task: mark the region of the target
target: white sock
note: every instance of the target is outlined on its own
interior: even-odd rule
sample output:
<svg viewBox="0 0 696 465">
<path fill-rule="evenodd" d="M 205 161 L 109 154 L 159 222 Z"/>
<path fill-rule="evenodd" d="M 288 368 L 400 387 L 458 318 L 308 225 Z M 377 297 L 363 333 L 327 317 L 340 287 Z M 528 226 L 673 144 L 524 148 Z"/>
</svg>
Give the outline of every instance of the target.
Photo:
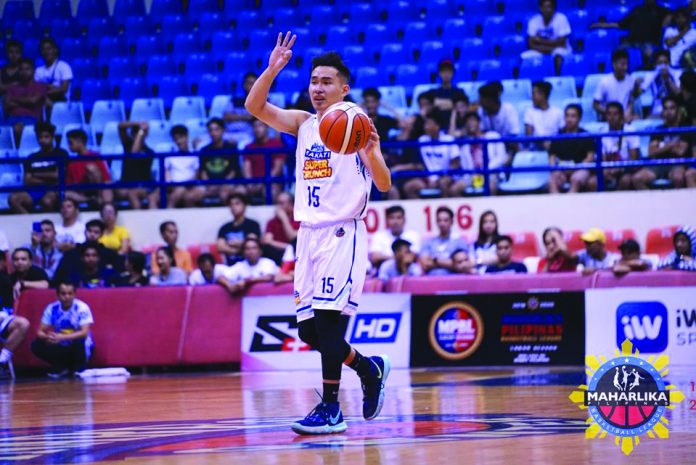
<svg viewBox="0 0 696 465">
<path fill-rule="evenodd" d="M 9 350 L 7 348 L 3 348 L 0 352 L 0 363 L 5 363 L 9 362 L 12 357 L 13 353 Z"/>
</svg>

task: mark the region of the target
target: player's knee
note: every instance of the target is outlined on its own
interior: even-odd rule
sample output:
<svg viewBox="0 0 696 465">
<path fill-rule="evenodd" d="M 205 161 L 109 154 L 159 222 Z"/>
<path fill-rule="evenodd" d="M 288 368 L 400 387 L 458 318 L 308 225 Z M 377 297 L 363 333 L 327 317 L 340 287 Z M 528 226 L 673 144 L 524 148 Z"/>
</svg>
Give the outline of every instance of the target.
<svg viewBox="0 0 696 465">
<path fill-rule="evenodd" d="M 298 335 L 300 339 L 311 347 L 315 349 L 319 350 L 318 342 L 315 328 L 311 320 L 307 320 L 307 321 L 299 323 L 298 328 Z"/>
</svg>

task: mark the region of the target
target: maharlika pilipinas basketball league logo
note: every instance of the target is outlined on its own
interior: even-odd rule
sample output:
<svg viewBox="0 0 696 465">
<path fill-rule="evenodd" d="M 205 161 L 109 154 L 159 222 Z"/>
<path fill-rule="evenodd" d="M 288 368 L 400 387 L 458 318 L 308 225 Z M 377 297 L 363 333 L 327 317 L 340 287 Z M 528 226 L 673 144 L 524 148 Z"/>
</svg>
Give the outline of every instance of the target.
<svg viewBox="0 0 696 465">
<path fill-rule="evenodd" d="M 449 360 L 462 360 L 475 352 L 481 343 L 484 329 L 482 320 L 477 310 L 472 306 L 462 302 L 451 302 L 439 308 L 433 315 L 430 322 L 429 335 L 431 346 L 440 357 Z"/>
<path fill-rule="evenodd" d="M 581 409 L 587 409 L 589 413 L 586 439 L 603 439 L 608 435 L 613 436 L 624 454 L 628 456 L 641 441 L 640 437 L 654 439 L 665 439 L 669 438 L 668 421 L 665 415 L 666 409 L 672 409 L 685 398 L 684 394 L 666 381 L 668 357 L 663 355 L 657 357 L 651 356 L 644 360 L 638 357 L 638 350 L 633 351 L 633 344 L 627 339 L 621 344 L 621 352 L 617 349 L 615 358 L 608 360 L 604 357 L 586 356 L 587 373 L 590 378 L 588 385 L 581 385 L 578 391 L 571 392 L 570 399 Z"/>
</svg>

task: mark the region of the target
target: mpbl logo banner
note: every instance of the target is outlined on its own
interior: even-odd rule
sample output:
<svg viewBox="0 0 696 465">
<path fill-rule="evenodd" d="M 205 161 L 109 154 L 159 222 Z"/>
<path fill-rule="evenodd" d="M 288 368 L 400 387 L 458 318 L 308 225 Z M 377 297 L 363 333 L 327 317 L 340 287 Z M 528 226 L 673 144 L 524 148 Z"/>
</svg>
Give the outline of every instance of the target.
<svg viewBox="0 0 696 465">
<path fill-rule="evenodd" d="M 368 314 L 358 314 L 354 323 L 350 340 L 351 343 L 394 343 L 396 340 L 401 321 L 402 314 L 398 313 L 372 313 Z"/>
<path fill-rule="evenodd" d="M 669 340 L 668 329 L 668 314 L 666 306 L 662 302 L 654 301 L 650 302 L 625 302 L 618 306 L 616 314 L 616 339 L 618 347 L 626 339 L 630 340 L 641 353 L 659 353 L 667 349 Z"/>
</svg>

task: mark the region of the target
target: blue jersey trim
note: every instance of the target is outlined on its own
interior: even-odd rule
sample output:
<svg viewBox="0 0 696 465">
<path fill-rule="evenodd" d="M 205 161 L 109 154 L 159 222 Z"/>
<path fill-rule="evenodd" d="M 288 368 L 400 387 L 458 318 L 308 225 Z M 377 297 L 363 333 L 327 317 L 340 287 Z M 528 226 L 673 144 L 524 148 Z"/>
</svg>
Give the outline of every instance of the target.
<svg viewBox="0 0 696 465">
<path fill-rule="evenodd" d="M 311 305 L 307 305 L 307 306 L 302 307 L 298 309 L 296 309 L 296 312 L 300 312 L 311 308 L 312 307 Z"/>
</svg>

